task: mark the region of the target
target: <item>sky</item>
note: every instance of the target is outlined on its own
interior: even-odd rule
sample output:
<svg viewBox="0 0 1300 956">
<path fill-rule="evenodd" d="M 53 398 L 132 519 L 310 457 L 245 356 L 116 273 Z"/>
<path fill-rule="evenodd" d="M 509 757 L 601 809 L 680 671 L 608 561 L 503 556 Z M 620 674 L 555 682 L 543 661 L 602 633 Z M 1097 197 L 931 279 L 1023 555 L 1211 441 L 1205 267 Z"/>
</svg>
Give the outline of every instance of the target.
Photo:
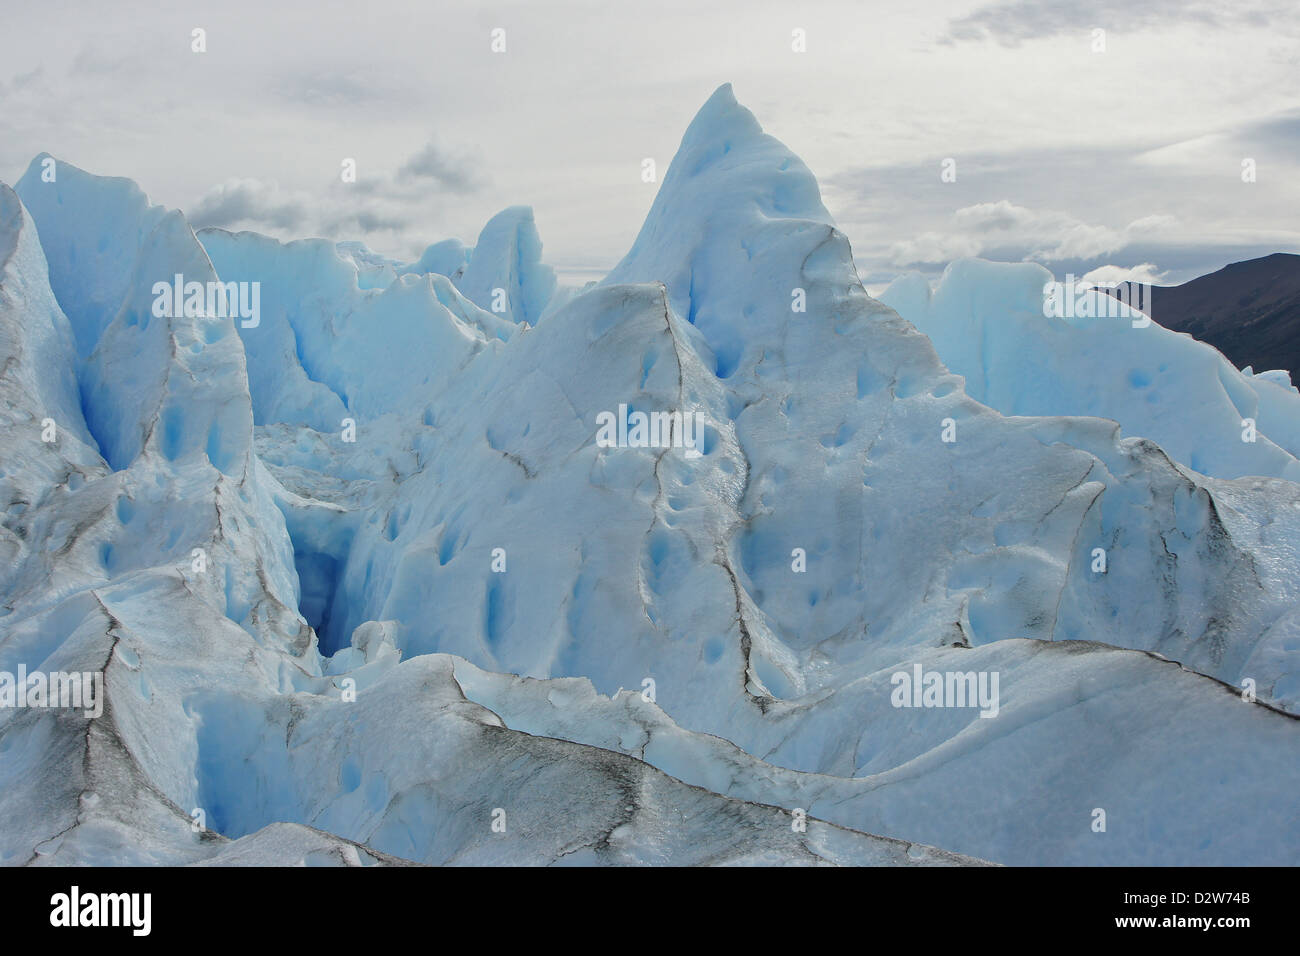
<svg viewBox="0 0 1300 956">
<path fill-rule="evenodd" d="M 548 262 L 570 283 L 601 276 L 630 247 L 689 120 L 718 85 L 730 81 L 739 100 L 818 175 L 825 205 L 852 244 L 862 279 L 875 293 L 905 271 L 935 276 L 955 257 L 1039 261 L 1057 274 L 1175 284 L 1233 262 L 1278 251 L 1300 252 L 1300 4 L 1290 0 L 1209 3 L 1113 0 L 846 2 L 552 0 L 527 2 L 347 0 L 116 3 L 5 0 L 0 33 L 0 180 L 12 184 L 42 150 L 94 173 L 131 177 L 157 202 L 184 210 L 193 225 L 256 230 L 285 239 L 312 236 L 358 240 L 394 259 L 413 260 L 431 242 L 454 236 L 471 245 L 490 215 L 512 204 L 532 205 Z M 342 182 L 343 160 L 356 160 L 357 182 Z M 646 158 L 656 161 L 656 183 L 642 181 Z M 204 30 L 205 52 L 193 51 L 195 28 Z M 493 51 L 493 30 L 504 30 L 504 52 Z"/>
</svg>

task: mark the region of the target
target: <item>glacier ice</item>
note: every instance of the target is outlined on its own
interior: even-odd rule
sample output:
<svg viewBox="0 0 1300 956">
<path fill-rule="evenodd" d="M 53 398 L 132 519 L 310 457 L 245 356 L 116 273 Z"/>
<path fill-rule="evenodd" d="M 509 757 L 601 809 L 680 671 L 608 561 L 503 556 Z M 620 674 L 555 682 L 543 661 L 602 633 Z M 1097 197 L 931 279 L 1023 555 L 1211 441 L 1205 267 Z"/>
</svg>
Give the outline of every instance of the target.
<svg viewBox="0 0 1300 956">
<path fill-rule="evenodd" d="M 508 315 L 515 322 L 536 325 L 557 285 L 553 270 L 541 262 L 541 242 L 530 207 L 515 206 L 500 212 L 487 223 L 481 233 L 458 282 L 466 297 L 484 309 Z M 432 256 L 437 247 L 430 247 L 421 260 L 421 264 Z"/>
<path fill-rule="evenodd" d="M 1088 316 L 1045 317 L 1044 289 L 1055 280 L 1045 268 L 1033 263 L 994 263 L 970 258 L 950 264 L 933 290 L 922 276 L 914 274 L 896 279 L 879 297 L 930 338 L 946 365 L 964 378 L 968 395 L 1008 415 L 1089 415 L 1118 421 L 1126 433 L 1154 440 L 1177 461 L 1207 475 L 1224 478 L 1268 476 L 1300 480 L 1300 398 L 1285 371 L 1252 375 L 1238 370 L 1213 347 L 1160 326 L 1158 313 L 1150 323 L 1130 320 L 1131 311 L 1115 318 L 1094 305 Z M 1243 441 L 1244 419 L 1253 421 L 1256 434 Z M 1108 302 L 1104 292 L 1086 294 L 1095 303 Z"/>
<path fill-rule="evenodd" d="M 1300 511 L 1294 395 L 1273 377 L 1242 374 L 1185 335 L 1056 323 L 1032 315 L 1036 267 L 956 263 L 934 293 L 910 279 L 871 299 L 809 170 L 721 87 L 691 123 L 634 246 L 602 282 L 580 290 L 557 287 L 530 210 L 513 206 L 491 219 L 473 248 L 444 239 L 407 264 L 359 244 L 191 229 L 181 213 L 152 205 L 136 185 L 57 164 L 57 181 L 43 182 L 41 155 L 13 190 L 0 186 L 0 348 L 4 352 L 0 670 L 102 670 L 108 699 L 100 719 L 52 709 L 0 709 L 0 861 L 11 864 L 490 863 L 1213 864 L 1297 862 Z M 180 273 L 193 280 L 260 284 L 261 321 L 153 314 L 152 284 Z M 667 447 L 597 447 L 597 416 L 620 408 L 703 415 L 702 456 Z M 897 673 L 998 674 L 997 717 L 970 708 L 894 706 Z M 1258 418 L 1259 444 L 1242 450 L 1236 418 Z"/>
</svg>

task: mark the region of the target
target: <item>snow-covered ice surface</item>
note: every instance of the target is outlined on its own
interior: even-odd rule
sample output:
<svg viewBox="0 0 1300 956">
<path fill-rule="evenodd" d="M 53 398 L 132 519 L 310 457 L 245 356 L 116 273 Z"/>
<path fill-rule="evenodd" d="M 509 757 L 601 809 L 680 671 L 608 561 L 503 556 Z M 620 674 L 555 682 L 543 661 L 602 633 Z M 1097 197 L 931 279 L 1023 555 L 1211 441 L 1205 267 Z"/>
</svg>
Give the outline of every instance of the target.
<svg viewBox="0 0 1300 956">
<path fill-rule="evenodd" d="M 811 173 L 721 87 L 691 124 L 633 249 L 598 286 L 557 290 L 530 210 L 514 206 L 491 219 L 473 248 L 445 239 L 407 265 L 355 244 L 191 230 L 181 213 L 153 206 L 131 181 L 93 176 L 61 161 L 50 183 L 39 156 L 14 191 L 0 186 L 0 489 L 7 506 L 0 544 L 0 671 L 103 671 L 104 714 L 49 708 L 0 708 L 0 862 L 386 865 L 392 863 L 1294 864 L 1300 861 L 1299 485 L 1295 485 L 1297 400 L 1278 382 L 1217 367 L 1202 346 L 1149 327 L 1154 345 L 997 323 L 1027 310 L 1036 275 L 963 264 L 931 300 L 905 284 L 885 295 L 925 331 L 957 340 L 949 372 L 923 333 L 864 291 Z M 154 315 L 154 283 L 185 280 L 260 284 L 259 320 Z M 619 409 L 702 414 L 700 455 L 681 447 L 602 447 L 598 421 Z M 995 707 L 898 707 L 897 676 L 917 669 L 997 678 Z M 1112 388 L 1154 363 L 1159 400 L 1138 411 Z M 1252 452 L 1224 422 L 1256 410 L 1261 438 Z"/>
<path fill-rule="evenodd" d="M 968 258 L 950 264 L 933 290 L 925 278 L 914 273 L 895 280 L 879 297 L 929 337 L 947 367 L 965 377 L 966 393 L 1008 415 L 1091 415 L 1118 421 L 1124 433 L 1154 439 L 1174 460 L 1213 477 L 1271 476 L 1300 481 L 1300 397 L 1285 371 L 1239 371 L 1214 347 L 1159 326 L 1158 318 L 1115 307 L 1104 292 L 1080 293 L 1085 316 L 1046 317 L 1044 288 L 1055 280 L 1044 267 L 1031 263 L 997 263 Z M 1255 422 L 1254 440 L 1243 441 L 1243 419 Z"/>
</svg>

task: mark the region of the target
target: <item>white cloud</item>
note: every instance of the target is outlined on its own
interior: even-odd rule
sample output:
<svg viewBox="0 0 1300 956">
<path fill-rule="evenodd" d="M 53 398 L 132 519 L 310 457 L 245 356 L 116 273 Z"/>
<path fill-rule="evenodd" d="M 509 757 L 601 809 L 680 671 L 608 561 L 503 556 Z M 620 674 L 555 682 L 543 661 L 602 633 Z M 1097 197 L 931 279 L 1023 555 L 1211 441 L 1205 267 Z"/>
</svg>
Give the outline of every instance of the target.
<svg viewBox="0 0 1300 956">
<path fill-rule="evenodd" d="M 890 249 L 891 265 L 902 268 L 923 264 L 945 263 L 955 258 L 978 256 L 1015 246 L 1028 250 L 1022 254 L 1025 260 L 1052 262 L 1076 259 L 1092 259 L 1117 253 L 1138 238 L 1158 235 L 1177 223 L 1176 218 L 1165 215 L 1146 216 L 1119 227 L 1088 223 L 1058 210 L 1037 210 L 1005 200 L 963 206 L 951 215 L 952 228 L 942 232 L 928 231 L 911 239 L 895 242 Z"/>
<path fill-rule="evenodd" d="M 1295 87 L 1298 7 L 1290 0 L 1232 6 L 1163 0 L 1134 13 L 1120 0 L 989 5 L 978 0 L 924 0 L 885 7 L 824 0 L 793 9 L 783 0 L 662 0 L 655 8 L 581 0 L 503 0 L 491 7 L 367 0 L 364 17 L 342 6 L 299 1 L 227 0 L 204 11 L 208 53 L 190 52 L 193 14 L 177 4 L 149 8 L 69 0 L 55 4 L 9 4 L 0 41 L 0 176 L 12 182 L 37 152 L 48 151 L 92 172 L 132 177 L 159 203 L 232 216 L 256 194 L 271 204 L 266 217 L 310 235 L 326 228 L 378 230 L 392 255 L 414 255 L 429 242 L 452 235 L 470 241 L 488 217 L 507 204 L 533 204 L 550 262 L 608 268 L 628 249 L 656 193 L 639 176 L 641 158 L 654 156 L 662 172 L 695 111 L 719 83 L 733 81 L 738 98 L 823 181 L 828 209 L 849 235 L 866 274 L 886 273 L 897 260 L 937 261 L 1000 250 L 1010 258 L 1096 253 L 1097 261 L 1150 262 L 1207 271 L 1235 236 L 1281 236 L 1270 251 L 1295 249 L 1300 228 L 1284 216 L 1300 202 Z M 982 35 L 1017 38 L 1018 46 L 937 42 L 953 23 Z M 332 186 L 343 157 L 356 157 L 362 176 L 351 195 Z M 404 194 L 398 171 L 430 143 L 437 141 Z M 1182 221 L 1177 236 L 1147 229 L 1140 221 L 1168 212 Z M 1089 31 L 1096 19 L 1110 34 L 1105 56 L 1089 53 Z M 938 161 L 958 157 L 961 181 L 940 184 Z M 1239 164 L 1245 156 L 1259 160 L 1259 181 L 1244 189 Z M 509 53 L 491 54 L 489 29 L 507 28 Z M 807 53 L 790 52 L 791 27 L 807 28 Z"/>
<path fill-rule="evenodd" d="M 1083 283 L 1104 286 L 1113 286 L 1125 282 L 1144 283 L 1154 285 L 1164 284 L 1167 273 L 1159 271 L 1153 263 L 1142 263 L 1131 267 L 1125 267 L 1109 264 L 1091 270 L 1081 277 Z"/>
</svg>

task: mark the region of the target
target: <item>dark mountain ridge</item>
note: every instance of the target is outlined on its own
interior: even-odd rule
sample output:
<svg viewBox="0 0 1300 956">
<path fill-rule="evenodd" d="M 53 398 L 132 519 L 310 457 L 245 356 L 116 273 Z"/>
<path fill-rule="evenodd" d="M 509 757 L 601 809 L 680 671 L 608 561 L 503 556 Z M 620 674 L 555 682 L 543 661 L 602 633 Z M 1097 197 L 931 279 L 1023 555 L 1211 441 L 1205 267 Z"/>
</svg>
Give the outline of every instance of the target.
<svg viewBox="0 0 1300 956">
<path fill-rule="evenodd" d="M 1170 330 L 1185 332 L 1216 347 L 1238 367 L 1252 366 L 1254 372 L 1285 368 L 1295 380 L 1300 364 L 1300 254 L 1279 253 L 1235 263 L 1177 286 L 1151 288 L 1151 318 Z M 1119 295 L 1127 283 L 1110 292 Z"/>
</svg>

